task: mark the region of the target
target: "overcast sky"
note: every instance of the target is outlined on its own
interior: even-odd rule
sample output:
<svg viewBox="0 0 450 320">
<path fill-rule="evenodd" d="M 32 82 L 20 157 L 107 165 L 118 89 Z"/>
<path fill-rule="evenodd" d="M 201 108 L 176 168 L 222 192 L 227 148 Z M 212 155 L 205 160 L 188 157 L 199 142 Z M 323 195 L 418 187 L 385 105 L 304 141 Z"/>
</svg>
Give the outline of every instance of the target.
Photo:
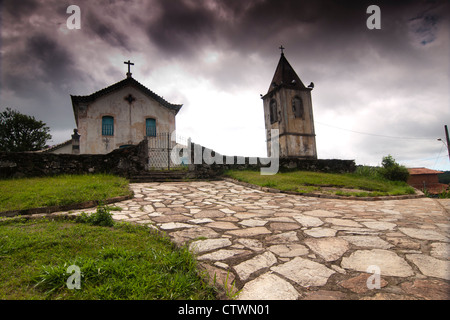
<svg viewBox="0 0 450 320">
<path fill-rule="evenodd" d="M 184 105 L 176 119 L 178 133 L 225 155 L 266 156 L 263 105 L 260 95 L 267 92 L 280 56 L 279 46 L 284 45 L 286 57 L 304 83 L 314 82 L 315 86 L 312 95 L 318 158 L 355 159 L 357 164 L 379 165 L 383 156 L 390 154 L 399 162 L 409 167 L 426 167 L 439 170 L 450 170 L 447 148 L 438 138 L 445 140 L 444 125 L 450 125 L 449 82 L 449 1 L 404 1 L 196 0 L 85 1 L 79 0 L 2 0 L 1 8 L 0 112 L 9 107 L 48 123 L 53 137 L 51 146 L 69 139 L 75 125 L 70 95 L 88 95 L 126 78 L 127 67 L 123 62 L 129 60 L 135 63 L 131 70 L 135 79 L 170 102 Z M 72 15 L 65 12 L 72 3 L 81 8 L 81 29 L 68 30 L 66 21 Z M 381 12 L 381 29 L 367 29 L 366 22 L 371 15 L 365 12 L 370 4 L 378 5 Z"/>
</svg>

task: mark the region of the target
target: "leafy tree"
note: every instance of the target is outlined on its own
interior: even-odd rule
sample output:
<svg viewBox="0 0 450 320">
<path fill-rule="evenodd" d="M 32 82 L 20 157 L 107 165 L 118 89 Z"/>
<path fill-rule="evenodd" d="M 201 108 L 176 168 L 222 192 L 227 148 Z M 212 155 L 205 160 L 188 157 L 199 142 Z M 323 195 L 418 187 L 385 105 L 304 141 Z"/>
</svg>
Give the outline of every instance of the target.
<svg viewBox="0 0 450 320">
<path fill-rule="evenodd" d="M 409 172 L 406 167 L 401 165 L 396 162 L 394 158 L 390 155 L 383 157 L 382 162 L 382 168 L 380 168 L 380 174 L 385 178 L 389 180 L 396 181 L 402 181 L 406 182 L 408 180 L 409 176 Z"/>
<path fill-rule="evenodd" d="M 44 122 L 36 120 L 34 117 L 22 114 L 21 113 L 10 108 L 6 108 L 6 110 L 0 113 L 0 151 L 12 152 L 35 151 L 43 149 L 46 145 L 46 142 L 53 137 L 49 134 L 50 129 Z"/>
</svg>

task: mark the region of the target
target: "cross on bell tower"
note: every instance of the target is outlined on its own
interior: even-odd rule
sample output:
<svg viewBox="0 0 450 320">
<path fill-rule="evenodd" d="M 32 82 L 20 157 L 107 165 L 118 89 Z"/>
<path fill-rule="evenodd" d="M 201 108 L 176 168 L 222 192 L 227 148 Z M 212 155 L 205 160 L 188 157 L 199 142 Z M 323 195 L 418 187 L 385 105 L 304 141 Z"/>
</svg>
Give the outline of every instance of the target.
<svg viewBox="0 0 450 320">
<path fill-rule="evenodd" d="M 123 63 L 128 65 L 128 71 L 126 75 L 127 75 L 127 78 L 131 78 L 132 73 L 130 71 L 130 66 L 135 64 L 133 63 L 131 63 L 129 59 L 127 62 L 125 62 Z"/>
</svg>

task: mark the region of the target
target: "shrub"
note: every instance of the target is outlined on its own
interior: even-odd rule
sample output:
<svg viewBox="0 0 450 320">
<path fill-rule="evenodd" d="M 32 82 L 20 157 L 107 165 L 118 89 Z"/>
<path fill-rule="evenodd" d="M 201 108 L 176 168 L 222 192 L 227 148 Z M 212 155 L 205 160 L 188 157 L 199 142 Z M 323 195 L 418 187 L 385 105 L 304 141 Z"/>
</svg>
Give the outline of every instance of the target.
<svg viewBox="0 0 450 320">
<path fill-rule="evenodd" d="M 385 179 L 393 181 L 401 181 L 405 182 L 408 180 L 409 176 L 409 172 L 406 167 L 401 165 L 396 162 L 394 158 L 390 155 L 383 157 L 382 164 L 382 168 L 379 169 L 379 172 Z"/>
<path fill-rule="evenodd" d="M 102 226 L 112 227 L 114 225 L 114 221 L 110 212 L 110 210 L 107 206 L 101 205 L 97 206 L 97 211 L 91 214 L 90 215 L 84 212 L 80 213 L 82 214 L 75 220 L 78 222 L 86 223 L 91 225 Z"/>
</svg>

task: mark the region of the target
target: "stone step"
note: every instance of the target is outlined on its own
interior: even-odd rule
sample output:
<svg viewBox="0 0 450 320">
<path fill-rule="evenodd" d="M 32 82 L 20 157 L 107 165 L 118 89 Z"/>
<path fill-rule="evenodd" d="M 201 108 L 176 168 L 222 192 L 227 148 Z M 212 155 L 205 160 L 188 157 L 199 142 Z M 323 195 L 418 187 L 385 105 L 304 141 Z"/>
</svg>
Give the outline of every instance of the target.
<svg viewBox="0 0 450 320">
<path fill-rule="evenodd" d="M 185 171 L 150 171 L 148 172 L 133 176 L 130 178 L 130 182 L 151 182 L 172 181 L 179 181 L 185 179 L 189 177 L 189 172 Z"/>
</svg>

